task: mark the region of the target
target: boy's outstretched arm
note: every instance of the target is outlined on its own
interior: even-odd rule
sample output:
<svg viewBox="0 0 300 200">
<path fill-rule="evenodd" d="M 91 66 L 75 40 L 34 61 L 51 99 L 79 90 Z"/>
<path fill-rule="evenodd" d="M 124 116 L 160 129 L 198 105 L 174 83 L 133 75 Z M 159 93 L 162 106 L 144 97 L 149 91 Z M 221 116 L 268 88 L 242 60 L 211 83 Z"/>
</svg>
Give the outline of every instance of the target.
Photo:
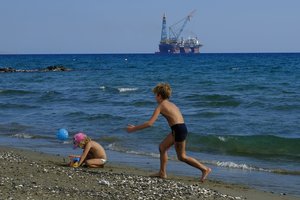
<svg viewBox="0 0 300 200">
<path fill-rule="evenodd" d="M 146 122 L 142 124 L 138 125 L 135 126 L 135 125 L 128 124 L 127 128 L 127 132 L 131 133 L 132 132 L 140 130 L 152 126 L 158 117 L 160 113 L 160 106 L 158 106 L 154 111 L 152 116 L 149 121 Z"/>
<path fill-rule="evenodd" d="M 144 123 L 136 126 L 134 125 L 128 124 L 127 128 L 127 132 L 131 133 L 132 132 L 146 128 L 151 127 L 149 126 L 153 125 L 148 122 L 146 122 Z"/>
</svg>

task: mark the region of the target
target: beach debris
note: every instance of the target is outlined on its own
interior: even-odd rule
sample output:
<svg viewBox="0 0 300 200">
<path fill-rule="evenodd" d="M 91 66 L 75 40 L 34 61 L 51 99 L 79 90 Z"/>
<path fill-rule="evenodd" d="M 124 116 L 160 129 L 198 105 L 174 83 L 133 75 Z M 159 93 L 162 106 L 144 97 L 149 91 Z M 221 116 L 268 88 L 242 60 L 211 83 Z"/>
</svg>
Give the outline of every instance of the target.
<svg viewBox="0 0 300 200">
<path fill-rule="evenodd" d="M 109 181 L 103 179 L 98 181 L 100 183 L 98 184 L 105 185 L 109 186 L 110 185 Z"/>
<path fill-rule="evenodd" d="M 46 160 L 33 159 L 20 154 L 15 153 L 11 151 L 0 152 L 0 166 L 4 168 L 0 172 L 0 194 L 2 199 L 24 199 L 24 196 L 30 199 L 64 199 L 68 200 L 75 199 L 81 200 L 82 199 L 136 199 L 150 200 L 163 199 L 202 199 L 239 200 L 246 199 L 242 197 L 236 197 L 225 194 L 203 187 L 199 184 L 190 184 L 176 180 L 154 178 L 152 177 L 147 177 L 125 173 L 120 173 L 84 168 L 70 168 L 65 166 L 55 165 Z"/>
</svg>

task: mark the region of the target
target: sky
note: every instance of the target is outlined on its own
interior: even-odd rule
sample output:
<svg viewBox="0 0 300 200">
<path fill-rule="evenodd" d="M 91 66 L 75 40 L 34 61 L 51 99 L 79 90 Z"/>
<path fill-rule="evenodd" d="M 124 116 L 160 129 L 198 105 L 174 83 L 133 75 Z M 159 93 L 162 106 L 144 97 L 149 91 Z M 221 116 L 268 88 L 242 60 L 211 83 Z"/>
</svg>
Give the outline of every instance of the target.
<svg viewBox="0 0 300 200">
<path fill-rule="evenodd" d="M 188 15 L 191 11 L 196 10 L 191 20 L 185 25 L 182 37 L 196 36 L 203 45 L 201 52 L 208 53 L 291 52 L 300 52 L 300 0 L 193 0 L 88 0 L 0 0 L 0 54 L 38 54 L 83 53 L 153 53 L 157 51 L 161 35 L 162 17 L 165 12 L 167 19 L 167 26 L 174 24 Z"/>
</svg>

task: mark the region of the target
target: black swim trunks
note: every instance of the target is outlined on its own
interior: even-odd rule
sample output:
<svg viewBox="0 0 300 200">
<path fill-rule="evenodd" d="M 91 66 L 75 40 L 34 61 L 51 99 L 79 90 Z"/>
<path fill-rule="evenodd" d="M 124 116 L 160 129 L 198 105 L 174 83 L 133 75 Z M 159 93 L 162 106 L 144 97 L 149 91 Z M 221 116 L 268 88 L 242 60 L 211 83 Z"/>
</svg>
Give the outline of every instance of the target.
<svg viewBox="0 0 300 200">
<path fill-rule="evenodd" d="M 187 129 L 186 125 L 184 123 L 182 124 L 176 124 L 172 126 L 171 127 L 172 133 L 175 138 L 175 142 L 183 142 L 186 138 L 188 132 Z"/>
</svg>

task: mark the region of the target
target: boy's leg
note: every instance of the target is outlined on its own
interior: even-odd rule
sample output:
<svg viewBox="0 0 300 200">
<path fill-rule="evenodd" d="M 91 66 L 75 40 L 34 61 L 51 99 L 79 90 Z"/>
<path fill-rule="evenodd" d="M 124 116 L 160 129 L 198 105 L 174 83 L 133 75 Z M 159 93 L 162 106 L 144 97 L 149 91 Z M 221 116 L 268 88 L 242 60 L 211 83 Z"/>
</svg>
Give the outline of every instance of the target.
<svg viewBox="0 0 300 200">
<path fill-rule="evenodd" d="M 174 138 L 172 134 L 171 133 L 167 135 L 165 139 L 161 142 L 159 146 L 160 156 L 160 171 L 156 174 L 151 175 L 153 176 L 163 178 L 167 178 L 166 170 L 167 160 L 168 162 L 168 157 L 167 152 L 170 147 L 174 144 Z"/>
<path fill-rule="evenodd" d="M 179 160 L 188 164 L 192 166 L 201 170 L 202 172 L 201 182 L 203 182 L 211 171 L 211 169 L 207 167 L 195 159 L 191 157 L 186 156 L 186 141 L 182 141 L 184 142 L 175 142 L 175 148 L 177 155 L 177 156 Z"/>
</svg>

